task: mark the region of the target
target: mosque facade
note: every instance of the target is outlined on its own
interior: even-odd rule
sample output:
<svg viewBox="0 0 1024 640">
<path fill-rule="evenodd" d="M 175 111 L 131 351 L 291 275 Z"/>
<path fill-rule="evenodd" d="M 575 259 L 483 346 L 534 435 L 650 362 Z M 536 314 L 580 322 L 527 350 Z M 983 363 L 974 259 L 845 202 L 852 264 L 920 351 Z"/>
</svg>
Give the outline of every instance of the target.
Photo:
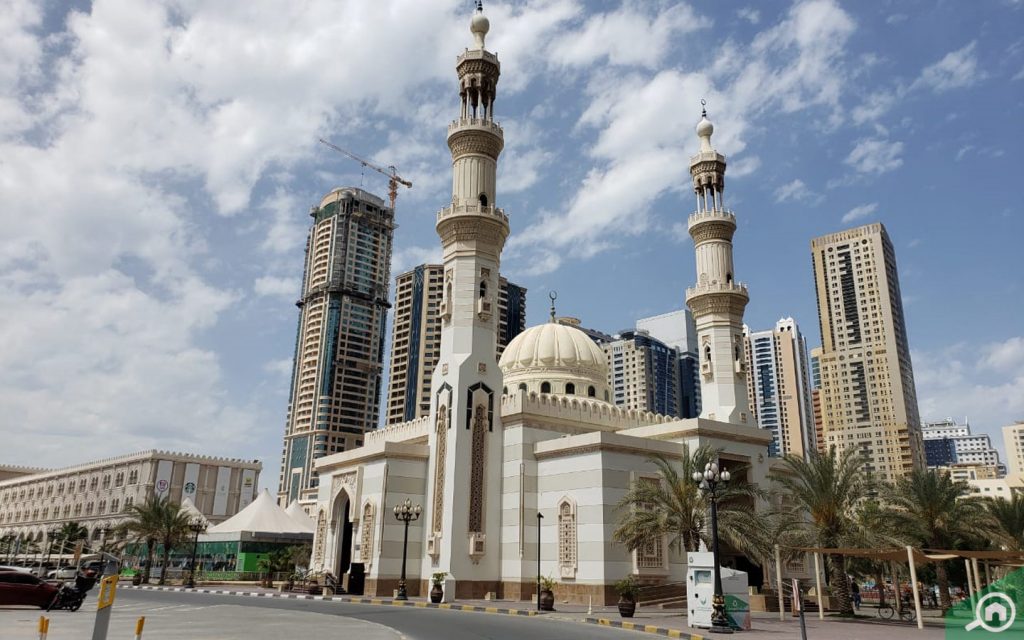
<svg viewBox="0 0 1024 640">
<path fill-rule="evenodd" d="M 500 257 L 509 229 L 509 216 L 498 206 L 496 168 L 504 143 L 502 127 L 493 119 L 501 63 L 484 46 L 490 23 L 479 7 L 470 21 L 475 44 L 457 57 L 460 114 L 447 128 L 453 166 L 452 201 L 437 214 L 436 229 L 443 247 L 444 286 L 442 303 L 441 357 L 432 376 L 430 415 L 367 433 L 362 447 L 317 459 L 319 479 L 312 568 L 343 575 L 356 563 L 363 563 L 367 595 L 390 596 L 399 584 L 406 526 L 392 514 L 395 506 L 408 500 L 421 507 L 420 517 L 409 525 L 406 574 L 409 596 L 426 595 L 432 574 L 446 573 L 446 599 L 497 598 L 524 601 L 535 596 L 539 557 L 541 575 L 556 579 L 556 601 L 615 603 L 614 582 L 632 574 L 642 583 L 685 582 L 686 557 L 663 541 L 631 552 L 611 538 L 624 513 L 618 503 L 634 483 L 660 480 L 652 456 L 680 460 L 685 446 L 721 448 L 720 464 L 731 469 L 746 467 L 746 481 L 767 486 L 771 433 L 760 430 L 748 415 L 742 327 L 748 290 L 734 279 L 731 242 L 737 219 L 723 204 L 725 158 L 711 146 L 713 127 L 705 113 L 697 127 L 701 150 L 690 161 L 697 210 L 687 221 L 696 249 L 698 283 L 685 294 L 697 322 L 703 407 L 700 418 L 684 419 L 617 407 L 609 402 L 607 364 L 603 350 L 579 328 L 552 320 L 518 334 L 495 363 Z"/>
</svg>

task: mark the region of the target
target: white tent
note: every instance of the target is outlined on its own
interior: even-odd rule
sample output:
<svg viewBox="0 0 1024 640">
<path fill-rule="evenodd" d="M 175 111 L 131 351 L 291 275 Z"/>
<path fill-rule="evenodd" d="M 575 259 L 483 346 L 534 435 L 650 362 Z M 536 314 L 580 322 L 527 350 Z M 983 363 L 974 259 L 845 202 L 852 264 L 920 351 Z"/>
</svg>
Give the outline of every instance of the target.
<svg viewBox="0 0 1024 640">
<path fill-rule="evenodd" d="M 184 513 L 190 522 L 197 519 L 207 524 L 210 524 L 208 520 L 197 508 L 191 498 L 186 497 L 181 502 L 179 511 Z"/>
<path fill-rule="evenodd" d="M 292 501 L 285 512 L 303 527 L 311 533 L 315 533 L 315 522 L 299 505 L 296 501 Z"/>
<path fill-rule="evenodd" d="M 207 530 L 207 535 L 226 534 L 261 534 L 273 536 L 283 534 L 312 534 L 314 528 L 310 526 L 306 527 L 278 505 L 268 490 L 264 489 L 255 500 L 229 519 Z"/>
</svg>

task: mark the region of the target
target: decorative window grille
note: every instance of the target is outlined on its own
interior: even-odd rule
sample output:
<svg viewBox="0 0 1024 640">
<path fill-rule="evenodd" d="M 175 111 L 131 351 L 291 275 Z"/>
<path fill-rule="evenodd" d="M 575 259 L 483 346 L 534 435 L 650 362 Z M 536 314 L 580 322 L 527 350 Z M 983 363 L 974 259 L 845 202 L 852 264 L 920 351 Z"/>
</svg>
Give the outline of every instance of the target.
<svg viewBox="0 0 1024 640">
<path fill-rule="evenodd" d="M 471 495 L 469 517 L 469 533 L 483 533 L 483 503 L 484 481 L 484 467 L 486 450 L 487 410 L 485 406 L 481 404 L 476 406 L 472 427 Z"/>
<path fill-rule="evenodd" d="M 322 567 L 324 559 L 324 550 L 326 535 L 326 516 L 324 511 L 320 510 L 318 516 L 314 544 L 312 563 L 315 567 Z"/>
<path fill-rule="evenodd" d="M 577 565 L 577 531 L 576 512 L 573 504 L 568 500 L 563 500 L 558 506 L 559 564 L 561 577 L 574 577 Z"/>
<path fill-rule="evenodd" d="M 371 564 L 373 553 L 373 536 L 374 514 L 374 507 L 372 503 L 367 501 L 363 507 L 362 522 L 360 523 L 361 533 L 361 555 L 363 562 L 367 565 Z"/>
<path fill-rule="evenodd" d="M 664 567 L 664 554 L 663 550 L 664 546 L 662 536 L 655 539 L 650 539 L 636 550 L 637 567 L 641 569 L 658 569 Z M 637 481 L 654 485 L 660 484 L 659 480 L 655 478 L 641 478 Z M 642 508 L 649 511 L 655 507 L 646 503 Z"/>
<path fill-rule="evenodd" d="M 442 532 L 443 516 L 444 484 L 445 471 L 448 409 L 445 405 L 440 405 L 437 412 L 436 429 L 436 441 L 434 487 L 432 513 L 431 532 L 438 533 Z"/>
</svg>

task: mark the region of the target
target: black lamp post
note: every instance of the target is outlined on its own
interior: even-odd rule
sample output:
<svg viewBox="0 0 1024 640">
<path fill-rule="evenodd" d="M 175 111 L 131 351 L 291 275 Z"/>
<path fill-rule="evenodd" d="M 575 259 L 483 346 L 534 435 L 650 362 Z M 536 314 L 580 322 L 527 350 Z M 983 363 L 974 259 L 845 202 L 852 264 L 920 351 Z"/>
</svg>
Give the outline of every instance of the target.
<svg viewBox="0 0 1024 640">
<path fill-rule="evenodd" d="M 409 526 L 410 522 L 418 520 L 422 510 L 421 504 L 413 505 L 411 500 L 407 499 L 404 503 L 400 503 L 394 507 L 394 512 L 396 519 L 400 522 L 404 522 L 404 536 L 401 575 L 399 583 L 398 594 L 395 599 L 398 600 L 408 600 L 406 584 L 406 566 L 408 535 Z"/>
<path fill-rule="evenodd" d="M 714 462 L 710 462 L 705 465 L 704 472 L 695 471 L 692 476 L 693 480 L 699 484 L 699 488 L 710 496 L 711 523 L 714 582 L 714 593 L 712 601 L 711 631 L 721 633 L 732 633 L 732 629 L 728 622 L 721 579 L 717 517 L 717 508 L 718 490 L 720 483 L 727 483 L 730 479 L 730 473 L 724 469 L 720 470 L 718 464 Z"/>
<path fill-rule="evenodd" d="M 205 520 L 199 517 L 194 517 L 189 523 L 189 529 L 194 533 L 194 538 L 190 564 L 189 578 L 186 587 L 195 589 L 195 580 L 196 558 L 198 539 L 199 534 L 205 530 L 207 526 Z"/>
<path fill-rule="evenodd" d="M 541 611 L 541 530 L 543 515 L 538 510 L 537 515 L 537 530 L 538 534 L 537 557 L 537 611 Z"/>
<path fill-rule="evenodd" d="M 59 530 L 55 528 L 47 531 L 47 537 L 48 543 L 46 559 L 45 564 L 49 566 L 50 557 L 52 553 L 54 541 L 57 534 Z"/>
</svg>

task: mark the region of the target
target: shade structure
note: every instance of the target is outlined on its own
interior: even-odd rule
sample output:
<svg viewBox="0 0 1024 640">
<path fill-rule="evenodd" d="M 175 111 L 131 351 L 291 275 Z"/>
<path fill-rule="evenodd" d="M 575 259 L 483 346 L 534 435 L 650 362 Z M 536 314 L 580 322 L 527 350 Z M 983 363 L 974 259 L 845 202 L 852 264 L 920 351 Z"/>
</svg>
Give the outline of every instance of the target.
<svg viewBox="0 0 1024 640">
<path fill-rule="evenodd" d="M 230 534 L 241 534 L 277 536 L 284 534 L 310 534 L 314 531 L 312 526 L 305 526 L 278 505 L 268 490 L 264 489 L 255 500 L 229 519 L 207 530 L 207 535 Z"/>
<path fill-rule="evenodd" d="M 302 527 L 310 533 L 315 533 L 315 522 L 299 505 L 297 501 L 292 501 L 291 503 L 285 511 L 292 518 Z"/>
<path fill-rule="evenodd" d="M 185 514 L 189 521 L 199 520 L 204 523 L 209 524 L 208 520 L 198 509 L 193 502 L 191 498 L 186 497 L 181 502 L 179 511 Z"/>
</svg>

